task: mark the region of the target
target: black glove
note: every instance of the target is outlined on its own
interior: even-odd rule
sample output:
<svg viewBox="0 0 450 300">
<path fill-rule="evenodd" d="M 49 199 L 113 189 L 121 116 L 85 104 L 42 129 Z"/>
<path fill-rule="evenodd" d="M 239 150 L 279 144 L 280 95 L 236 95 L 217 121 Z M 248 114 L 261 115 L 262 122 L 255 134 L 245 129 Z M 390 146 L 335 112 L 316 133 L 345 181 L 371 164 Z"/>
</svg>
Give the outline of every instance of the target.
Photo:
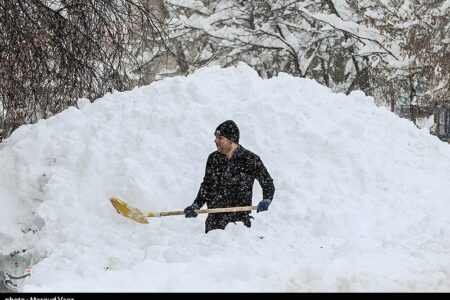
<svg viewBox="0 0 450 300">
<path fill-rule="evenodd" d="M 271 200 L 267 199 L 262 199 L 264 200 L 260 201 L 257 207 L 257 213 L 264 211 L 267 211 L 270 204 L 271 204 Z"/>
<path fill-rule="evenodd" d="M 198 205 L 194 203 L 195 204 L 193 204 L 189 206 L 184 209 L 184 213 L 186 218 L 194 218 L 198 216 L 198 214 L 194 211 L 199 209 Z"/>
</svg>

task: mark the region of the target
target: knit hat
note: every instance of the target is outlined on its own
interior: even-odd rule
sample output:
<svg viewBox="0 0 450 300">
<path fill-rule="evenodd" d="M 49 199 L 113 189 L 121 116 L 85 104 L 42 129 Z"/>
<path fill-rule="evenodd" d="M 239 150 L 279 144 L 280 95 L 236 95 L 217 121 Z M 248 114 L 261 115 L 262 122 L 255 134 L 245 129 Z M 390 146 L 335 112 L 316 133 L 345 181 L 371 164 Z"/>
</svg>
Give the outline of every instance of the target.
<svg viewBox="0 0 450 300">
<path fill-rule="evenodd" d="M 234 121 L 230 120 L 227 120 L 219 125 L 216 130 L 215 133 L 216 137 L 218 135 L 223 136 L 234 142 L 238 144 L 239 142 L 239 130 L 237 126 Z"/>
</svg>

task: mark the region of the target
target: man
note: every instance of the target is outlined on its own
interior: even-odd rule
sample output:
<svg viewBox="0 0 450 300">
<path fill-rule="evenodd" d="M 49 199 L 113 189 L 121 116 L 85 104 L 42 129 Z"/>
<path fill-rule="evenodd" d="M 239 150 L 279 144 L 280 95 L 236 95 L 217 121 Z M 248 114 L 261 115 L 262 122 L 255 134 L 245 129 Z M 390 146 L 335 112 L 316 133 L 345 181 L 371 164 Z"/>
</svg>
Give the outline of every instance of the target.
<svg viewBox="0 0 450 300">
<path fill-rule="evenodd" d="M 231 120 L 227 120 L 218 126 L 215 132 L 215 142 L 217 150 L 209 155 L 206 166 L 205 175 L 199 189 L 197 196 L 192 205 L 185 208 L 184 212 L 186 218 L 198 217 L 194 210 L 200 209 L 206 202 L 207 208 L 220 208 L 229 207 L 248 206 L 252 205 L 252 191 L 255 178 L 261 185 L 263 192 L 263 200 L 260 201 L 257 207 L 257 212 L 269 210 L 268 208 L 273 198 L 275 189 L 272 179 L 260 158 L 256 155 L 239 144 L 239 130 L 236 124 Z M 225 229 L 228 223 L 242 221 L 246 227 L 251 227 L 251 220 L 250 211 L 246 212 L 213 213 L 208 215 L 205 224 L 205 233 L 217 229 Z"/>
</svg>

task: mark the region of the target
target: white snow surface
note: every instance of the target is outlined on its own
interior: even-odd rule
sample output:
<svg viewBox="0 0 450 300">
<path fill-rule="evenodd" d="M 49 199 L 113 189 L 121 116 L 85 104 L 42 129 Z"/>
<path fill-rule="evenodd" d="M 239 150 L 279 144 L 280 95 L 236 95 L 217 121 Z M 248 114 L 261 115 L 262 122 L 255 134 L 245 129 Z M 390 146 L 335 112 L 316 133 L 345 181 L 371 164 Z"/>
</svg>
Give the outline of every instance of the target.
<svg viewBox="0 0 450 300">
<path fill-rule="evenodd" d="M 237 66 L 223 69 L 218 66 L 203 68 L 188 76 L 168 78 L 131 91 L 108 94 L 92 103 L 84 99 L 79 101 L 79 109 L 72 107 L 55 116 L 32 125 L 22 126 L 0 146 L 0 254 L 24 248 L 35 255 L 32 277 L 25 281 L 23 292 L 272 292 L 387 292 L 450 291 L 450 146 L 382 107 L 376 107 L 371 98 L 358 91 L 348 95 L 334 93 L 312 80 L 297 78 L 284 74 L 264 81 L 245 63 Z M 267 212 L 255 213 L 252 228 L 248 229 L 241 223 L 229 224 L 225 230 L 217 230 L 204 234 L 205 214 L 193 219 L 175 216 L 150 219 L 147 225 L 138 224 L 119 215 L 110 204 L 109 197 L 118 197 L 145 211 L 182 210 L 194 200 L 203 177 L 207 155 L 215 150 L 213 133 L 218 124 L 232 118 L 240 128 L 242 145 L 260 156 L 274 180 L 276 190 L 274 199 Z M 253 200 L 256 205 L 262 198 L 260 186 L 255 182 Z"/>
</svg>

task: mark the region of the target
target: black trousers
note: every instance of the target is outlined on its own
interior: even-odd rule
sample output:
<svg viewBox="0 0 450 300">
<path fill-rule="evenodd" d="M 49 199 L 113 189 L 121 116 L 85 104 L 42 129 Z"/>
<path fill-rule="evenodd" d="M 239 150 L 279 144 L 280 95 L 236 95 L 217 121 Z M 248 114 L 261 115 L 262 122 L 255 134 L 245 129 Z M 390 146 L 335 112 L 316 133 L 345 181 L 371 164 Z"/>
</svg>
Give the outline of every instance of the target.
<svg viewBox="0 0 450 300">
<path fill-rule="evenodd" d="M 250 216 L 248 212 L 240 212 L 234 213 L 221 213 L 209 214 L 205 222 L 205 234 L 212 230 L 220 229 L 224 230 L 227 225 L 232 222 L 234 223 L 239 221 L 243 222 L 246 227 L 251 228 L 251 222 L 252 216 Z"/>
</svg>

